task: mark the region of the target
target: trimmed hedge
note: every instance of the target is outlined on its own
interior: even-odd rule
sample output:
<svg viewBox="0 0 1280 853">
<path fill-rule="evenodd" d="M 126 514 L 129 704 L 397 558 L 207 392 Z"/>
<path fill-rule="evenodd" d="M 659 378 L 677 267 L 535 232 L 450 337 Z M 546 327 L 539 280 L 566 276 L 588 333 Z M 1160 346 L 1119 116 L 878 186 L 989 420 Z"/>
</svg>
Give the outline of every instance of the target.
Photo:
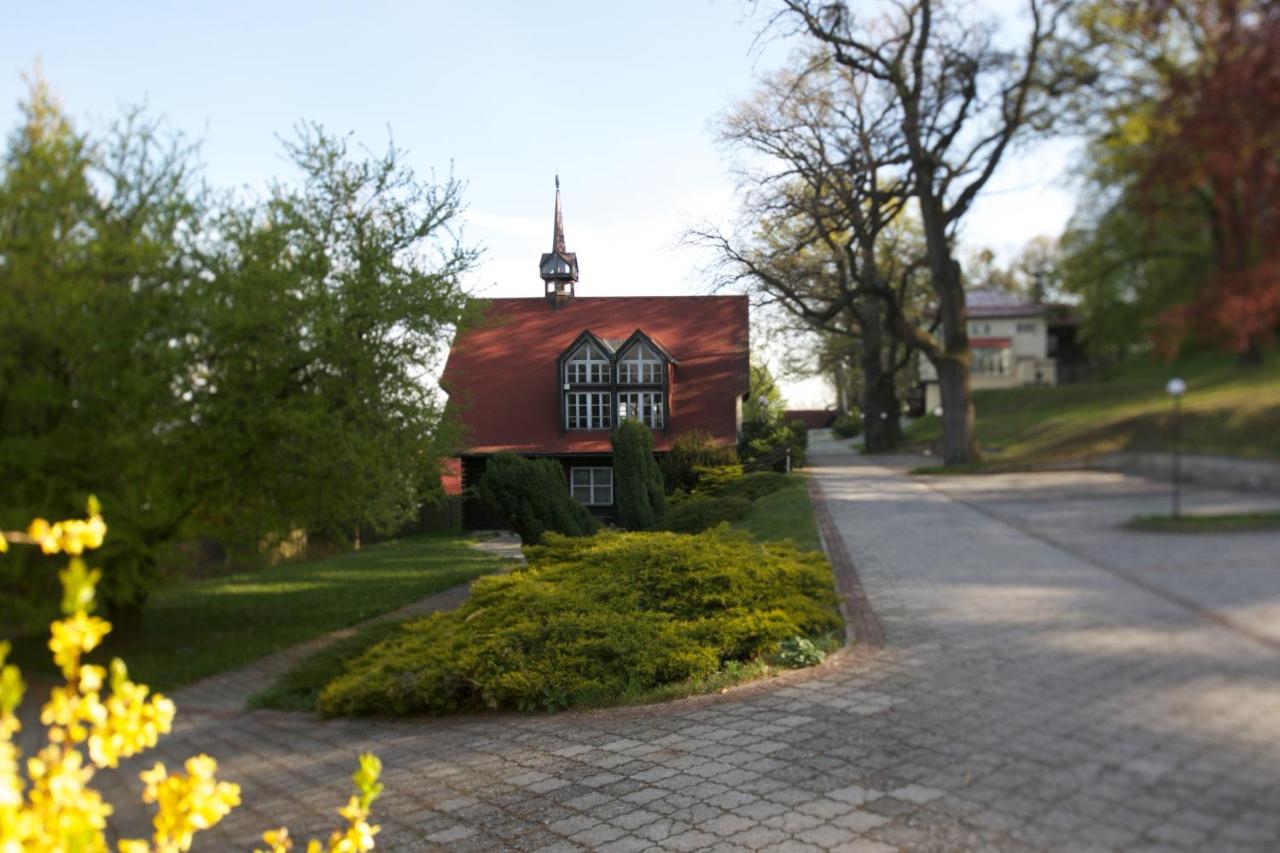
<svg viewBox="0 0 1280 853">
<path fill-rule="evenodd" d="M 624 420 L 614 430 L 612 436 L 615 505 L 620 526 L 630 530 L 652 530 L 665 513 L 666 507 L 663 476 L 653 452 L 652 434 L 649 427 L 637 420 Z"/>
<path fill-rule="evenodd" d="M 673 442 L 670 450 L 661 463 L 666 491 L 670 493 L 680 489 L 691 491 L 699 484 L 699 469 L 733 465 L 738 462 L 737 451 L 734 446 L 716 444 L 711 434 L 704 430 L 690 430 L 679 435 Z"/>
<path fill-rule="evenodd" d="M 611 702 L 714 673 L 725 665 L 773 653 L 783 640 L 839 628 L 829 567 L 820 553 L 800 551 L 789 543 L 761 544 L 742 534 L 719 528 L 697 535 L 606 532 L 586 539 L 548 535 L 546 546 L 529 549 L 530 568 L 475 581 L 470 598 L 456 610 L 406 624 L 402 631 L 359 656 L 322 693 L 319 706 L 326 714 L 449 713 L 482 708 L 545 710 Z"/>
<path fill-rule="evenodd" d="M 711 528 L 722 522 L 732 522 L 740 520 L 750 514 L 753 506 L 752 501 L 738 497 L 716 497 L 700 495 L 692 495 L 679 500 L 673 500 L 670 504 L 662 525 L 664 529 L 676 532 L 697 533 Z"/>
<path fill-rule="evenodd" d="M 587 536 L 598 530 L 600 525 L 582 505 L 571 496 L 562 465 L 551 459 L 529 459 L 510 453 L 497 453 L 488 460 L 484 474 L 477 486 L 477 493 L 493 510 L 503 516 L 526 544 L 538 544 L 548 532 L 571 536 Z"/>
<path fill-rule="evenodd" d="M 706 493 L 717 497 L 742 499 L 752 502 L 788 487 L 805 483 L 802 476 L 794 474 L 785 474 L 773 471 L 759 471 L 735 477 L 726 477 L 716 481 L 706 489 Z"/>
</svg>

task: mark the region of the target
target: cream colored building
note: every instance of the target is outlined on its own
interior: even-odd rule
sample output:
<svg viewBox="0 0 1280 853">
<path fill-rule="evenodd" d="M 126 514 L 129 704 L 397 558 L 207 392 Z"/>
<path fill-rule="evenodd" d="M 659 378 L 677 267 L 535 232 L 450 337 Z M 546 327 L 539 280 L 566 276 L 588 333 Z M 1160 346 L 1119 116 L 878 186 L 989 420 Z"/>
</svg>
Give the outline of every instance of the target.
<svg viewBox="0 0 1280 853">
<path fill-rule="evenodd" d="M 1057 360 L 1051 356 L 1047 305 L 1026 301 L 1021 295 L 995 290 L 973 290 L 966 294 L 969 344 L 971 355 L 971 388 L 975 390 L 1040 385 L 1057 385 Z M 934 412 L 941 404 L 936 372 L 928 359 L 920 358 L 919 375 L 925 390 L 926 411 Z"/>
</svg>

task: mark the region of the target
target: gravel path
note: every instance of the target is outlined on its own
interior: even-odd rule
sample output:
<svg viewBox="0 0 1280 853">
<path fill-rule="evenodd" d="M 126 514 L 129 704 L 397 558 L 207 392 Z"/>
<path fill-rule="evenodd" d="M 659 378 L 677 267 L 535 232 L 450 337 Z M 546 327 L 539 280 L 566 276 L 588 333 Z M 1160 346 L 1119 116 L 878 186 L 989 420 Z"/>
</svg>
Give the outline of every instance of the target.
<svg viewBox="0 0 1280 853">
<path fill-rule="evenodd" d="M 246 804 L 196 843 L 196 850 L 251 849 L 262 829 L 288 823 L 295 837 L 324 833 L 336 823 L 358 752 L 372 749 L 384 760 L 386 792 L 376 807 L 382 849 L 821 850 L 1275 850 L 1280 844 L 1280 657 L 1261 609 L 1276 603 L 1239 600 L 1280 591 L 1276 536 L 1215 537 L 1213 547 L 1177 540 L 1204 553 L 1163 568 L 1171 540 L 1114 530 L 1134 505 L 1159 498 L 1154 486 L 1112 475 L 1080 485 L 1079 472 L 986 480 L 912 479 L 900 471 L 911 460 L 867 460 L 830 441 L 816 439 L 810 459 L 838 543 L 858 570 L 837 579 L 854 612 L 869 602 L 882 631 L 814 671 L 713 696 L 645 708 L 540 716 L 496 715 L 446 720 L 330 721 L 273 712 L 204 711 L 180 705 L 177 729 L 156 751 L 169 764 L 200 750 L 218 757 L 223 776 L 242 782 Z M 139 820 L 116 785 L 108 784 L 124 825 Z M 1226 499 L 1191 491 L 1193 505 Z M 157 756 L 127 768 L 121 786 Z M 1220 594 L 1212 576 L 1235 592 Z"/>
</svg>

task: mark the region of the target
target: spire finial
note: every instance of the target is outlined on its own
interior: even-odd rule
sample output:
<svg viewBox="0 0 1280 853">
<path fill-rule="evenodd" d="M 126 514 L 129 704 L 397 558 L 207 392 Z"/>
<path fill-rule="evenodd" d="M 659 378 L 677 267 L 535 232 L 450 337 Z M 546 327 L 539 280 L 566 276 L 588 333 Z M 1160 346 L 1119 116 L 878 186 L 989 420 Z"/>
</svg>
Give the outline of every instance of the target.
<svg viewBox="0 0 1280 853">
<path fill-rule="evenodd" d="M 555 180 L 556 188 L 553 234 L 553 242 L 552 251 L 562 254 L 566 254 L 563 220 L 561 209 L 559 178 L 557 173 Z"/>
</svg>

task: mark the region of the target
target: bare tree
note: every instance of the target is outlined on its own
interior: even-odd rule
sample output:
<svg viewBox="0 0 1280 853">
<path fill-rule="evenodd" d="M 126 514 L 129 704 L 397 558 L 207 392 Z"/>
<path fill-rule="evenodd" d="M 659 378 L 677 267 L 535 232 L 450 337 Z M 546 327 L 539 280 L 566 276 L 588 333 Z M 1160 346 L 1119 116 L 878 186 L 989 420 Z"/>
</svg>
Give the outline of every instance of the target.
<svg viewBox="0 0 1280 853">
<path fill-rule="evenodd" d="M 1002 47 L 995 22 L 962 18 L 957 0 L 899 0 L 876 7 L 884 14 L 856 16 L 845 3 L 826 0 L 784 0 L 778 19 L 793 22 L 825 48 L 830 59 L 861 80 L 877 82 L 891 94 L 892 103 L 884 123 L 890 123 L 911 169 L 911 194 L 916 198 L 925 240 L 928 266 L 941 322 L 941 339 L 917 334 L 913 343 L 930 358 L 937 371 L 944 412 L 943 458 L 948 465 L 980 459 L 970 392 L 970 361 L 963 277 L 953 249 L 957 228 L 1021 130 L 1048 117 L 1047 106 L 1057 87 L 1044 80 L 1052 64 L 1048 57 L 1067 0 L 1027 0 L 1030 28 L 1016 48 Z"/>
<path fill-rule="evenodd" d="M 720 124 L 721 139 L 748 159 L 738 170 L 743 196 L 743 216 L 750 224 L 750 235 L 735 239 L 715 229 L 696 230 L 691 237 L 717 251 L 722 283 L 746 283 L 765 303 L 774 304 L 815 332 L 856 339 L 863 382 L 862 408 L 867 418 L 866 447 L 872 451 L 888 450 L 901 442 L 900 411 L 895 378 L 915 344 L 917 323 L 902 307 L 917 264 L 901 254 L 909 158 L 893 130 L 891 102 L 878 95 L 876 81 L 861 80 L 820 56 L 798 69 L 768 77 L 753 98 L 736 107 Z"/>
</svg>

